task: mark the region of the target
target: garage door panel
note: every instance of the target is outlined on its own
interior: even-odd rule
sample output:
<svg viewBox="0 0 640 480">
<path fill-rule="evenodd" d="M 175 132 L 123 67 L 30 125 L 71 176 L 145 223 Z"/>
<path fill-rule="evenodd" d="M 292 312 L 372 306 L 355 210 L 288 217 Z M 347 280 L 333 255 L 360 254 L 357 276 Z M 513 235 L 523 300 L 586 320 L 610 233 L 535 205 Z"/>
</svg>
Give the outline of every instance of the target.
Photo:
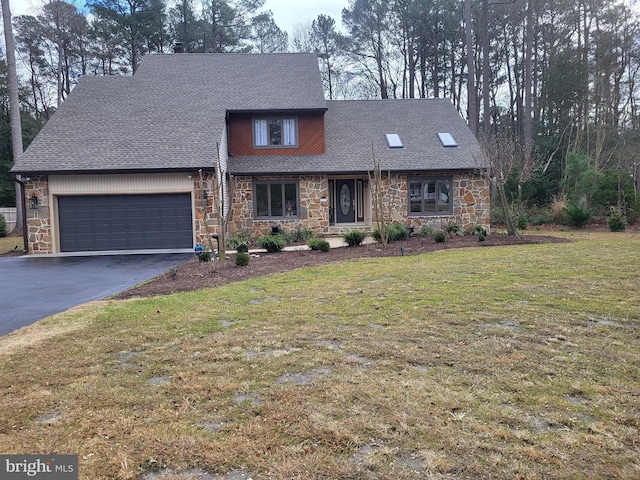
<svg viewBox="0 0 640 480">
<path fill-rule="evenodd" d="M 174 194 L 122 195 L 58 196 L 58 204 L 61 252 L 73 251 L 128 250 L 167 248 L 192 248 L 192 221 L 191 198 L 189 193 L 176 193 Z"/>
</svg>

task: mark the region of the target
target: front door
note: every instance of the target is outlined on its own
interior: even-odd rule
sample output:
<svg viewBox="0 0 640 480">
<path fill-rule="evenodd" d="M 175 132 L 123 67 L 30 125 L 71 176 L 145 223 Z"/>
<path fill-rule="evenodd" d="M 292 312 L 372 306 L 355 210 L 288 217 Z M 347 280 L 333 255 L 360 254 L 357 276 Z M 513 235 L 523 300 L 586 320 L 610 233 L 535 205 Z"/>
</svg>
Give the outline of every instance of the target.
<svg viewBox="0 0 640 480">
<path fill-rule="evenodd" d="M 352 179 L 338 179 L 335 181 L 336 209 L 336 223 L 355 223 L 355 181 Z"/>
</svg>

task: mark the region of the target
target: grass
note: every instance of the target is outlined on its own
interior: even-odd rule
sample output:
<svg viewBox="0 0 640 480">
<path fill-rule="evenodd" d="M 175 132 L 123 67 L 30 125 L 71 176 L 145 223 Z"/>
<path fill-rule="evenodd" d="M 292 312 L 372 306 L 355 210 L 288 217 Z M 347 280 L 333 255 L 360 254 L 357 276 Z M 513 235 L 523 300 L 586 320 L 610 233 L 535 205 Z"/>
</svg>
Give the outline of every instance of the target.
<svg viewBox="0 0 640 480">
<path fill-rule="evenodd" d="M 5 253 L 9 251 L 13 251 L 17 245 L 18 251 L 22 251 L 23 247 L 23 240 L 21 236 L 8 236 L 4 237 L 0 237 L 0 253 Z"/>
<path fill-rule="evenodd" d="M 637 478 L 640 474 L 640 336 L 640 263 L 638 234 L 577 235 L 575 243 L 444 251 L 421 256 L 363 260 L 300 270 L 203 291 L 157 298 L 89 304 L 53 317 L 0 340 L 0 450 L 4 453 L 79 453 L 81 479 L 188 478 L 187 473 L 245 474 L 254 478 L 367 478 L 564 479 Z"/>
</svg>

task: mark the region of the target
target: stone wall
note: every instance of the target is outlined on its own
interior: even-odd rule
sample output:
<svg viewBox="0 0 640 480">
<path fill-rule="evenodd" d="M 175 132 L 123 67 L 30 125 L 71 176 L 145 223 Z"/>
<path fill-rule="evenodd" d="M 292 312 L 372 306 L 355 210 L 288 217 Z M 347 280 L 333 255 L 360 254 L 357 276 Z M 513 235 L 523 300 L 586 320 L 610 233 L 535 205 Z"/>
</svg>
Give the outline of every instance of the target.
<svg viewBox="0 0 640 480">
<path fill-rule="evenodd" d="M 28 249 L 28 253 L 39 254 L 49 254 L 53 253 L 53 244 L 51 226 L 51 209 L 49 203 L 48 176 L 34 176 L 24 182 L 25 186 L 27 228 L 28 240 L 29 244 Z M 37 196 L 38 204 L 36 209 L 30 208 L 30 197 L 34 194 Z"/>
<path fill-rule="evenodd" d="M 478 224 L 484 226 L 488 232 L 490 225 L 490 200 L 488 180 L 474 172 L 439 172 L 441 176 L 453 177 L 454 202 L 452 215 L 427 216 L 408 215 L 408 176 L 404 174 L 382 174 L 382 201 L 386 219 L 413 227 L 417 230 L 427 225 L 439 230 L 453 221 L 466 230 Z M 322 176 L 304 176 L 299 178 L 300 200 L 300 217 L 259 220 L 253 218 L 253 182 L 259 180 L 298 180 L 298 177 L 277 176 L 259 177 L 243 176 L 233 178 L 233 210 L 229 228 L 230 234 L 240 231 L 249 231 L 258 235 L 270 233 L 272 226 L 279 225 L 283 230 L 312 229 L 321 235 L 342 233 L 355 227 L 352 226 L 329 225 L 328 177 Z M 370 182 L 365 193 L 373 204 L 375 186 Z M 362 229 L 369 229 L 375 226 L 375 218 L 365 218 Z M 410 176 L 438 176 L 431 172 L 421 172 Z"/>
<path fill-rule="evenodd" d="M 244 230 L 260 235 L 269 233 L 272 226 L 279 225 L 284 231 L 312 228 L 318 235 L 336 234 L 344 230 L 337 226 L 329 226 L 329 200 L 328 177 L 319 175 L 300 176 L 233 177 L 231 181 L 232 214 L 228 227 L 229 234 Z M 426 224 L 438 230 L 453 221 L 465 229 L 481 224 L 489 231 L 490 211 L 489 181 L 477 173 L 442 172 L 442 176 L 453 176 L 454 200 L 453 215 L 437 216 L 408 216 L 407 174 L 382 175 L 382 183 L 384 192 L 383 203 L 388 218 L 418 230 Z M 53 254 L 52 221 L 53 210 L 49 202 L 48 176 L 35 176 L 25 182 L 27 229 L 29 244 L 29 253 L 42 254 Z M 300 196 L 300 211 L 298 217 L 271 219 L 253 219 L 253 182 L 257 180 L 298 180 Z M 218 233 L 218 216 L 213 194 L 214 174 L 204 172 L 202 184 L 198 174 L 194 175 L 194 204 L 195 236 L 196 243 L 207 245 L 207 234 Z M 38 197 L 37 209 L 29 209 L 29 198 L 33 193 Z M 366 218 L 362 228 L 369 229 L 375 225 L 374 218 Z M 205 188 L 210 196 L 205 202 L 202 193 Z M 366 193 L 371 194 L 374 187 L 371 181 Z M 434 176 L 433 172 L 423 172 L 423 176 Z"/>
<path fill-rule="evenodd" d="M 264 176 L 258 177 L 242 176 L 233 178 L 233 193 L 232 214 L 229 224 L 229 233 L 232 234 L 238 231 L 250 231 L 257 235 L 263 235 L 271 232 L 271 227 L 276 225 L 287 231 L 310 228 L 319 234 L 327 234 L 329 226 L 328 182 L 325 176 L 304 176 L 300 177 L 280 176 Z M 300 211 L 298 217 L 270 219 L 255 219 L 253 213 L 254 208 L 253 189 L 253 182 L 258 180 L 264 181 L 277 180 L 291 180 L 299 182 L 300 202 Z"/>
<path fill-rule="evenodd" d="M 218 213 L 217 204 L 214 197 L 215 176 L 214 172 L 202 173 L 202 183 L 199 175 L 194 175 L 193 179 L 194 183 L 194 191 L 193 195 L 194 203 L 195 231 L 195 244 L 208 245 L 207 233 L 214 234 L 218 232 L 219 228 Z M 206 200 L 202 197 L 205 189 L 209 195 Z"/>
</svg>

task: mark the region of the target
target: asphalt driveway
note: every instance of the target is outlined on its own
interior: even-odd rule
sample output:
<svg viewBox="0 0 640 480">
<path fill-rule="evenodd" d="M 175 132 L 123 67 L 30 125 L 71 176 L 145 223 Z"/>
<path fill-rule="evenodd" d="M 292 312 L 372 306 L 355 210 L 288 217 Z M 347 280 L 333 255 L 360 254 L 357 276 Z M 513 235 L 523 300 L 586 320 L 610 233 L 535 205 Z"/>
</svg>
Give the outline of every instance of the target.
<svg viewBox="0 0 640 480">
<path fill-rule="evenodd" d="M 139 255 L 90 256 L 86 257 L 33 257 L 29 256 L 0 258 L 0 335 L 4 335 L 19 328 L 86 302 L 103 299 L 165 272 L 174 266 L 190 259 L 193 254 L 148 254 Z"/>
</svg>

